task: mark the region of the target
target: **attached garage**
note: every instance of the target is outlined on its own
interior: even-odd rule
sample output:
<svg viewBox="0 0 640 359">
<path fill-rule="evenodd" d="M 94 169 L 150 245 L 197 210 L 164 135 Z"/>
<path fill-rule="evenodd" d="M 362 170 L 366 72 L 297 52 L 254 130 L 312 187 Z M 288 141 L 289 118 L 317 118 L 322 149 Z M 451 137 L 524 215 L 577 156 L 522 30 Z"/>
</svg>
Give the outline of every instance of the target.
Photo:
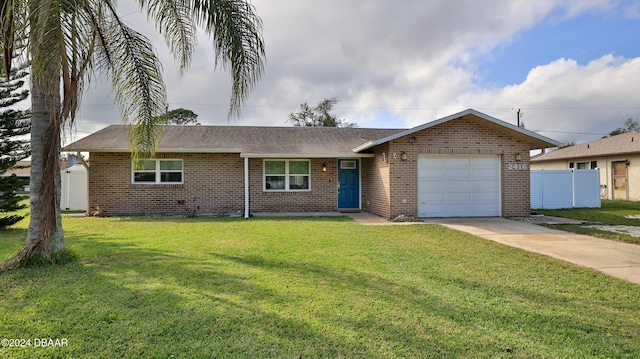
<svg viewBox="0 0 640 359">
<path fill-rule="evenodd" d="M 356 153 L 367 154 L 374 157 L 362 161 L 363 206 L 366 210 L 387 218 L 394 218 L 402 214 L 420 217 L 521 217 L 531 216 L 529 156 L 531 150 L 557 146 L 558 142 L 525 129 L 470 109 L 379 139 L 369 141 L 353 149 Z"/>
<path fill-rule="evenodd" d="M 418 217 L 492 217 L 501 215 L 500 155 L 419 155 L 418 160 Z"/>
</svg>

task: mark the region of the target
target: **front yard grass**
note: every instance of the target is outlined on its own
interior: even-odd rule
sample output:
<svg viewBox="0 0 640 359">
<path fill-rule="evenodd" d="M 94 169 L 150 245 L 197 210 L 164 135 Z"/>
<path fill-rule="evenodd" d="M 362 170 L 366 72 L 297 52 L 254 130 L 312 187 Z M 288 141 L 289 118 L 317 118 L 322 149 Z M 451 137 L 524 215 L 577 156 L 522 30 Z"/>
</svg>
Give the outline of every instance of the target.
<svg viewBox="0 0 640 359">
<path fill-rule="evenodd" d="M 570 218 L 589 222 L 594 225 L 598 224 L 616 226 L 640 226 L 640 202 L 636 201 L 612 200 L 602 200 L 601 208 L 577 208 L 550 210 L 546 209 L 542 210 L 537 210 L 537 213 L 552 216 Z M 601 238 L 615 240 L 635 244 L 640 244 L 640 238 L 628 234 L 605 231 L 579 224 L 555 224 L 548 227 L 552 228 Z M 636 216 L 639 218 L 632 218 Z"/>
<path fill-rule="evenodd" d="M 32 339 L 37 338 L 67 339 L 67 347 L 0 347 L 0 357 L 79 358 L 384 358 L 632 358 L 640 356 L 640 286 L 536 254 L 509 247 L 433 224 L 393 226 L 364 226 L 339 218 L 224 219 L 64 218 L 67 247 L 77 255 L 76 261 L 62 265 L 29 268 L 0 274 L 0 338 Z M 0 258 L 5 258 L 20 247 L 26 235 L 26 220 L 17 228 L 0 234 Z"/>
</svg>

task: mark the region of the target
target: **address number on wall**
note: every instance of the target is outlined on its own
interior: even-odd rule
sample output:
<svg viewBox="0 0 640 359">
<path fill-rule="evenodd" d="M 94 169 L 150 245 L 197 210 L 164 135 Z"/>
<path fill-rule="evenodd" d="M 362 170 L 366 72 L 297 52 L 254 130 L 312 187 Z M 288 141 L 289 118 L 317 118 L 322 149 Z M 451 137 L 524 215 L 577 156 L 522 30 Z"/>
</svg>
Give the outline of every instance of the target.
<svg viewBox="0 0 640 359">
<path fill-rule="evenodd" d="M 527 163 L 511 163 L 507 164 L 507 169 L 510 170 L 525 170 L 529 169 L 529 167 Z"/>
</svg>

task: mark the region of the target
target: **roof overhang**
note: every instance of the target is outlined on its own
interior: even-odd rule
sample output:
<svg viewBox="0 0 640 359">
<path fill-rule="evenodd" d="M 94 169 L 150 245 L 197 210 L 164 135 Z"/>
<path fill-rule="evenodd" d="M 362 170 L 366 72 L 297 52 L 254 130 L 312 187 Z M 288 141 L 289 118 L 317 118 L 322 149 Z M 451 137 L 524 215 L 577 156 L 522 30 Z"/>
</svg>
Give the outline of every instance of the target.
<svg viewBox="0 0 640 359">
<path fill-rule="evenodd" d="M 154 152 L 159 153 L 229 153 L 238 154 L 242 158 L 369 158 L 374 157 L 374 154 L 349 152 L 343 153 L 315 153 L 311 154 L 307 153 L 243 153 L 241 149 L 237 148 L 223 149 L 220 148 L 212 149 L 172 148 L 159 148 Z M 103 153 L 107 152 L 116 153 L 131 153 L 131 148 L 106 149 L 94 148 L 72 148 L 66 147 L 61 150 L 67 152 L 86 152 Z"/>
<path fill-rule="evenodd" d="M 242 150 L 237 148 L 228 149 L 214 148 L 216 149 L 208 148 L 199 149 L 187 148 L 158 148 L 154 151 L 157 153 L 238 153 L 238 154 L 242 152 Z M 132 152 L 130 148 L 112 148 L 108 149 L 100 148 L 76 148 L 67 146 L 62 148 L 62 152 L 101 152 L 128 153 Z"/>
<path fill-rule="evenodd" d="M 350 153 L 343 153 L 319 154 L 321 153 L 313 154 L 293 154 L 289 153 L 285 154 L 269 153 L 270 154 L 260 153 L 244 153 L 240 154 L 240 157 L 245 158 L 371 158 L 376 156 L 373 154 L 367 154 L 348 152 Z"/>
<path fill-rule="evenodd" d="M 554 162 L 584 160 L 588 160 L 602 158 L 608 158 L 608 159 L 633 156 L 639 156 L 640 152 L 635 151 L 633 152 L 621 152 L 602 154 L 604 153 L 597 153 L 585 155 L 578 155 L 562 157 L 543 159 L 545 158 L 540 159 L 535 157 L 530 158 L 532 163 Z M 537 155 L 542 156 L 543 154 Z"/>
</svg>

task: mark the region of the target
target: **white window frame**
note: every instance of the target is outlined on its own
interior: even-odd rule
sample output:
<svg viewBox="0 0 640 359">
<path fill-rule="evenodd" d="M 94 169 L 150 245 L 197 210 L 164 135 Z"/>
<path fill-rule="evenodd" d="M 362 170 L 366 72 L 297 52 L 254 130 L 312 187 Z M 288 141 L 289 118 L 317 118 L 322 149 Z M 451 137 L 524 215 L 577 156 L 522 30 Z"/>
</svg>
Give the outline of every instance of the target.
<svg viewBox="0 0 640 359">
<path fill-rule="evenodd" d="M 163 159 L 158 159 L 140 160 L 143 161 L 156 161 L 155 170 L 135 170 L 135 161 L 132 161 L 131 172 L 131 183 L 138 185 L 169 185 L 184 184 L 184 162 L 182 159 L 178 159 L 162 158 Z M 150 173 L 155 173 L 155 182 L 135 182 L 135 174 L 143 172 Z M 160 163 L 163 161 L 179 161 L 181 164 L 181 170 L 161 170 Z M 161 182 L 161 173 L 181 173 L 181 181 L 165 182 Z"/>
<path fill-rule="evenodd" d="M 307 192 L 311 191 L 311 161 L 308 159 L 263 159 L 263 192 Z M 284 189 L 273 189 L 267 188 L 267 176 L 285 176 L 285 184 Z M 285 174 L 266 174 L 266 162 L 276 162 L 285 162 Z M 308 176 L 308 188 L 292 189 L 290 187 L 290 176 Z M 307 162 L 309 172 L 306 174 L 290 174 L 290 162 Z"/>
</svg>

